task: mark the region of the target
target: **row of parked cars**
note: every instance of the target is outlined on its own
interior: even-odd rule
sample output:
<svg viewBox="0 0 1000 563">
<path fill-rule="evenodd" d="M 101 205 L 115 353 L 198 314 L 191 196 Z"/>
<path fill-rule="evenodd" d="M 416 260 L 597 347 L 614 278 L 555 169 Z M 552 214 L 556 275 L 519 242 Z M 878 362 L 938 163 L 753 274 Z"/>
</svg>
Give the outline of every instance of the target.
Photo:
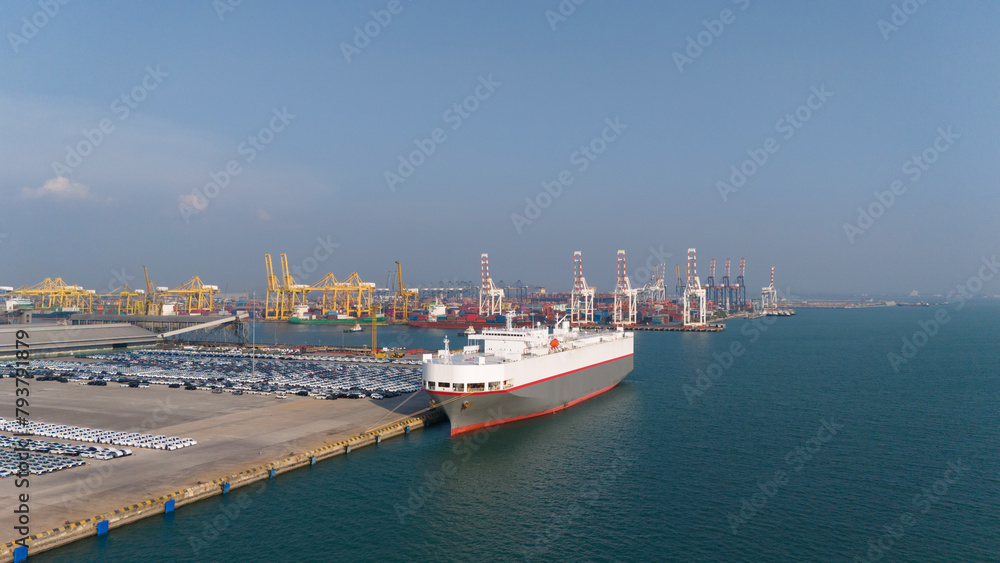
<svg viewBox="0 0 1000 563">
<path fill-rule="evenodd" d="M 119 449 L 112 447 L 106 448 L 98 446 L 90 446 L 56 442 L 50 442 L 28 438 L 23 436 L 8 436 L 0 435 L 0 447 L 7 448 L 22 448 L 32 452 L 46 453 L 104 460 L 108 460 L 132 455 L 132 451 L 128 449 Z"/>
<path fill-rule="evenodd" d="M 10 421 L 0 418 L 0 430 L 11 432 L 19 432 L 27 434 L 92 443 L 97 443 L 165 450 L 174 450 L 198 444 L 194 439 L 169 436 L 155 435 L 131 432 L 120 432 L 65 425 L 61 425 L 36 421 L 29 421 L 26 425 L 22 425 L 15 421 Z"/>
<path fill-rule="evenodd" d="M 87 464 L 83 460 L 40 453 L 32 453 L 26 461 L 21 459 L 19 453 L 12 450 L 0 450 L 0 478 L 8 477 L 19 472 L 19 464 L 25 461 L 28 465 L 28 473 L 38 475 L 44 474 L 79 466 Z"/>
</svg>

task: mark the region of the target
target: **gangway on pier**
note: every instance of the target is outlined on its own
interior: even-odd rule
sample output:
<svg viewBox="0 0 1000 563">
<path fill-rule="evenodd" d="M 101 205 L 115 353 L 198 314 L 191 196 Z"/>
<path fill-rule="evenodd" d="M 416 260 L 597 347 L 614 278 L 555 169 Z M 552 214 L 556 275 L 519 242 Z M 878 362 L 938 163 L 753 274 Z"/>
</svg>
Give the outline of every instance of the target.
<svg viewBox="0 0 1000 563">
<path fill-rule="evenodd" d="M 237 322 L 243 322 L 249 318 L 249 314 L 245 311 L 241 311 L 228 317 L 197 324 L 182 328 L 162 333 L 158 336 L 162 339 L 164 339 L 194 331 L 211 329 L 228 323 Z"/>
</svg>

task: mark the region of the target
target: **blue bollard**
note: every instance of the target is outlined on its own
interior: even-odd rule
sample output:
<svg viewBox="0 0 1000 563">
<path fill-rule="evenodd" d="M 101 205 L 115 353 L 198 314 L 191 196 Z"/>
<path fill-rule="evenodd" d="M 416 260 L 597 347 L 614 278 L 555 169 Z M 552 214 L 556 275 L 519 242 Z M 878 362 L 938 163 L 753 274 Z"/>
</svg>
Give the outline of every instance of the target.
<svg viewBox="0 0 1000 563">
<path fill-rule="evenodd" d="M 97 535 L 99 536 L 107 534 L 109 530 L 109 520 L 104 520 L 97 523 Z"/>
<path fill-rule="evenodd" d="M 317 461 L 315 456 L 314 456 L 312 457 L 311 458 L 311 465 L 315 465 L 316 461 Z"/>
<path fill-rule="evenodd" d="M 13 562 L 18 563 L 27 559 L 27 546 L 20 546 L 15 548 Z"/>
<path fill-rule="evenodd" d="M 405 434 L 409 434 L 410 432 L 410 426 L 408 423 L 405 428 Z"/>
<path fill-rule="evenodd" d="M 165 514 L 173 513 L 175 505 L 175 500 L 173 499 L 169 499 L 165 504 Z"/>
<path fill-rule="evenodd" d="M 275 468 L 271 468 L 269 472 L 269 476 L 272 478 L 276 476 L 276 470 Z"/>
<path fill-rule="evenodd" d="M 230 488 L 230 483 L 227 482 L 223 484 L 222 490 L 223 494 L 227 494 L 229 492 Z"/>
</svg>

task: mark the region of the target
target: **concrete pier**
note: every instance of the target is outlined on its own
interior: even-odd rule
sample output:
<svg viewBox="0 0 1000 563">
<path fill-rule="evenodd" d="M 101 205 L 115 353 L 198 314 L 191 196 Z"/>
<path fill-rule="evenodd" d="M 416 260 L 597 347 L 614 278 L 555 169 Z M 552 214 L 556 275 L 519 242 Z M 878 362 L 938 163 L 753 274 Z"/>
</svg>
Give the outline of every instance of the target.
<svg viewBox="0 0 1000 563">
<path fill-rule="evenodd" d="M 100 533 L 113 533 L 114 529 L 142 519 L 171 512 L 176 508 L 275 476 L 366 446 L 379 443 L 383 439 L 406 434 L 413 429 L 428 426 L 444 419 L 444 414 L 438 409 L 426 413 L 404 419 L 322 447 L 262 465 L 255 466 L 197 485 L 153 498 L 149 498 L 130 505 L 32 535 L 25 540 L 28 555 L 46 551 Z M 20 546 L 14 542 L 9 542 L 0 547 L 0 562 L 6 563 L 15 560 L 15 550 Z"/>
<path fill-rule="evenodd" d="M 710 325 L 702 327 L 687 327 L 676 325 L 640 325 L 628 327 L 627 330 L 632 331 L 659 331 L 682 332 L 719 332 L 725 329 L 725 324 L 720 324 L 716 325 Z"/>
</svg>

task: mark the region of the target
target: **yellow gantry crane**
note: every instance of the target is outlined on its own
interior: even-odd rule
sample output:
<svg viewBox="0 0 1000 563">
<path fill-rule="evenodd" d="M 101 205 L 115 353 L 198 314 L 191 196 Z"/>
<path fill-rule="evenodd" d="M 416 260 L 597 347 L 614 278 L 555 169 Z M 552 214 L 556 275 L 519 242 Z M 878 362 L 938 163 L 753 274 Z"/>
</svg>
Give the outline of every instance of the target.
<svg viewBox="0 0 1000 563">
<path fill-rule="evenodd" d="M 272 259 L 270 254 L 265 254 L 265 261 L 267 280 L 267 294 L 265 304 L 265 319 L 282 320 L 287 320 L 293 311 L 295 306 L 306 303 L 310 286 L 297 283 L 291 275 L 286 254 L 282 253 L 280 257 L 281 276 L 280 280 L 274 273 Z"/>
<path fill-rule="evenodd" d="M 283 318 L 284 310 L 285 296 L 283 287 L 279 282 L 273 271 L 272 259 L 270 254 L 265 254 L 265 260 L 267 279 L 267 293 L 265 303 L 265 319 L 276 319 Z"/>
<path fill-rule="evenodd" d="M 143 264 L 143 270 L 145 281 L 145 294 L 142 300 L 136 303 L 132 314 L 143 315 L 162 315 L 163 302 L 149 276 L 147 267 Z"/>
<path fill-rule="evenodd" d="M 394 300 L 394 320 L 406 323 L 408 320 L 408 315 L 411 304 L 416 304 L 418 297 L 418 292 L 407 288 L 403 281 L 400 261 L 396 260 L 397 270 L 397 282 L 398 288 Z M 401 314 L 396 302 L 401 299 L 402 301 L 402 309 Z"/>
<path fill-rule="evenodd" d="M 321 292 L 320 298 L 316 299 L 316 304 L 324 316 L 329 312 L 334 311 L 353 316 L 358 319 L 370 313 L 374 284 L 362 281 L 358 273 L 352 272 L 346 281 L 338 281 L 333 273 L 328 273 L 317 282 L 308 287 L 310 292 Z"/>
<path fill-rule="evenodd" d="M 96 292 L 92 290 L 85 290 L 81 286 L 67 284 L 60 278 L 46 278 L 41 282 L 32 286 L 24 286 L 15 290 L 13 294 L 21 295 L 31 300 L 36 309 L 67 308 L 79 308 L 81 312 L 90 313 Z"/>
<path fill-rule="evenodd" d="M 283 318 L 287 318 L 297 305 L 303 305 L 307 304 L 307 296 L 310 289 L 310 285 L 297 283 L 292 276 L 289 268 L 286 253 L 280 255 L 282 274 L 283 286 L 285 297 L 285 306 L 283 309 Z"/>
<path fill-rule="evenodd" d="M 298 283 L 291 275 L 286 254 L 280 254 L 281 274 L 280 280 L 274 273 L 271 255 L 265 253 L 265 262 L 267 278 L 267 296 L 265 306 L 265 319 L 288 320 L 297 305 L 307 305 L 310 293 L 319 292 L 316 304 L 324 315 L 333 311 L 353 316 L 359 320 L 370 312 L 375 284 L 362 281 L 358 273 L 352 272 L 346 280 L 340 281 L 330 272 L 312 285 Z"/>
<path fill-rule="evenodd" d="M 320 297 L 315 300 L 316 306 L 324 317 L 329 312 L 337 310 L 338 292 L 338 283 L 334 274 L 328 272 L 325 276 L 315 283 L 310 285 L 310 292 L 320 291 Z"/>
<path fill-rule="evenodd" d="M 102 299 L 107 304 L 110 302 L 116 302 L 116 314 L 125 315 L 134 315 L 141 301 L 140 299 L 145 293 L 133 289 L 126 283 L 106 294 L 98 294 L 93 297 Z"/>
<path fill-rule="evenodd" d="M 219 286 L 204 284 L 198 276 L 193 276 L 191 279 L 175 288 L 162 292 L 162 296 L 167 297 L 173 297 L 178 299 L 181 305 L 176 312 L 184 314 L 189 314 L 195 311 L 213 310 L 215 307 L 215 297 L 219 292 Z"/>
<path fill-rule="evenodd" d="M 357 272 L 352 272 L 347 279 L 338 283 L 340 296 L 340 300 L 338 304 L 346 314 L 354 316 L 359 319 L 363 318 L 364 314 L 370 314 L 374 304 L 373 299 L 373 292 L 376 284 L 369 282 L 363 282 Z"/>
</svg>

